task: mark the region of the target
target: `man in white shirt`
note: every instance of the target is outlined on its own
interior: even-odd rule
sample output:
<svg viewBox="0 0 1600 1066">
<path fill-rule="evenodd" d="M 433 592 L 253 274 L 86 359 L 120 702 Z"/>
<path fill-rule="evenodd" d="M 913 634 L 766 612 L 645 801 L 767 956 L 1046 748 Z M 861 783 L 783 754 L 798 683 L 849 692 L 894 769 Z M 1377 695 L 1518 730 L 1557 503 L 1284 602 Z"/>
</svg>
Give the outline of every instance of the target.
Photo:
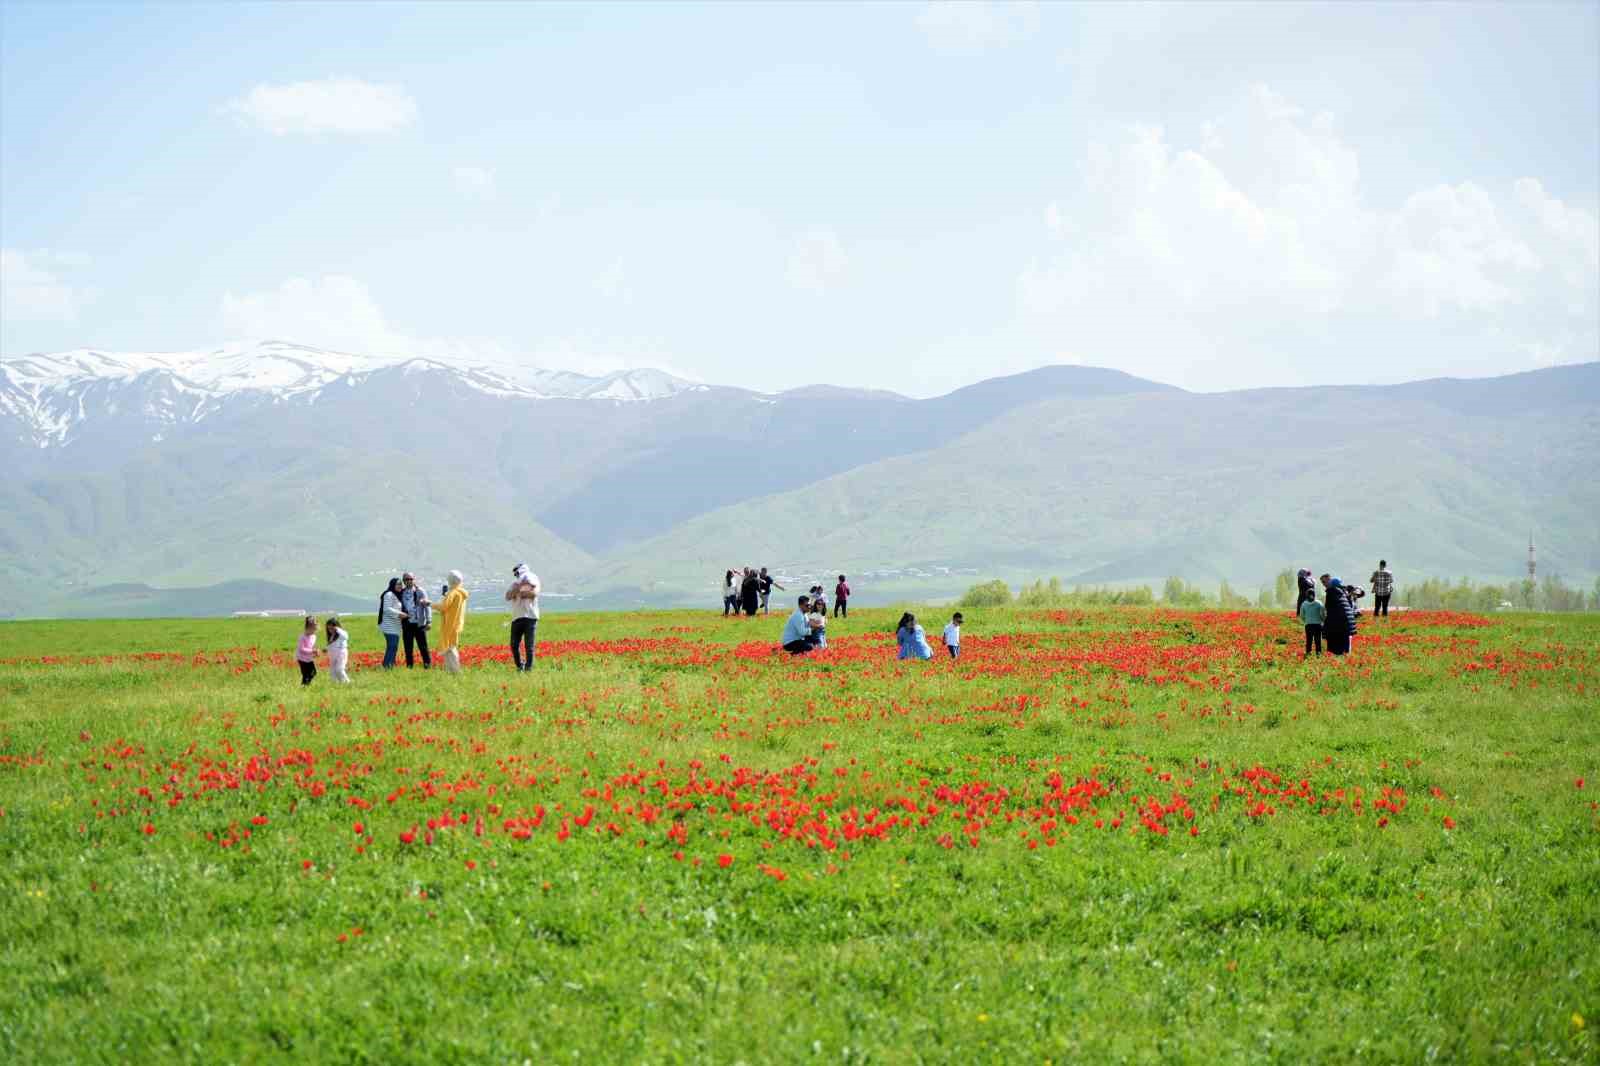
<svg viewBox="0 0 1600 1066">
<path fill-rule="evenodd" d="M 960 631 L 964 616 L 959 612 L 955 612 L 950 622 L 943 630 L 943 639 L 949 655 L 953 659 L 959 658 L 960 650 Z"/>
<path fill-rule="evenodd" d="M 511 606 L 510 644 L 515 666 L 519 672 L 531 671 L 535 659 L 536 630 L 540 614 L 538 598 L 540 589 L 539 579 L 524 563 L 520 563 L 512 570 L 513 580 L 503 597 Z M 527 650 L 525 662 L 522 652 L 524 644 Z"/>
</svg>

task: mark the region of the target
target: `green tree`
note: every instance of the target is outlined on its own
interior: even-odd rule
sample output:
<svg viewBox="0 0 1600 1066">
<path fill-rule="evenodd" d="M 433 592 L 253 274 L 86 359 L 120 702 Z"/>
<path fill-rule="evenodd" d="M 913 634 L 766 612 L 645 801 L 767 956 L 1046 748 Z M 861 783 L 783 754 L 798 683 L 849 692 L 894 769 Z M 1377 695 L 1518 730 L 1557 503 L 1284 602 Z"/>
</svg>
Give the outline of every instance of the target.
<svg viewBox="0 0 1600 1066">
<path fill-rule="evenodd" d="M 1297 584 L 1295 576 L 1289 569 L 1283 569 L 1277 575 L 1274 582 L 1273 596 L 1276 606 L 1288 608 L 1294 604 L 1297 594 Z"/>
<path fill-rule="evenodd" d="M 1009 605 L 1012 601 L 1012 595 L 1009 586 L 1002 580 L 995 580 L 970 586 L 957 605 L 964 607 L 992 607 Z"/>
</svg>

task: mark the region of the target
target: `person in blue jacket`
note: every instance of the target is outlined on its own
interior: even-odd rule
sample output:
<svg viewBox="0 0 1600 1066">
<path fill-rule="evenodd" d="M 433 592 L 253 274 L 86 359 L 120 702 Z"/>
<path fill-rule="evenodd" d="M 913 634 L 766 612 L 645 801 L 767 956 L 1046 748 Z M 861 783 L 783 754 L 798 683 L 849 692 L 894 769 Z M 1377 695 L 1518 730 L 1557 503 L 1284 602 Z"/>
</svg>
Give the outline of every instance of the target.
<svg viewBox="0 0 1600 1066">
<path fill-rule="evenodd" d="M 780 638 L 782 649 L 792 655 L 801 655 L 808 654 L 819 646 L 818 636 L 812 626 L 810 615 L 811 602 L 809 596 L 802 595 L 798 598 L 796 611 L 789 617 Z"/>
<path fill-rule="evenodd" d="M 1341 579 L 1323 573 L 1320 579 L 1326 590 L 1323 629 L 1324 644 L 1331 655 L 1345 655 L 1351 650 L 1352 640 L 1357 631 L 1357 621 L 1354 607 L 1347 594 Z"/>
<path fill-rule="evenodd" d="M 933 653 L 926 639 L 923 627 L 917 623 L 914 614 L 907 612 L 902 615 L 897 627 L 896 634 L 898 649 L 897 658 L 902 660 L 912 658 L 927 660 L 932 658 Z"/>
</svg>

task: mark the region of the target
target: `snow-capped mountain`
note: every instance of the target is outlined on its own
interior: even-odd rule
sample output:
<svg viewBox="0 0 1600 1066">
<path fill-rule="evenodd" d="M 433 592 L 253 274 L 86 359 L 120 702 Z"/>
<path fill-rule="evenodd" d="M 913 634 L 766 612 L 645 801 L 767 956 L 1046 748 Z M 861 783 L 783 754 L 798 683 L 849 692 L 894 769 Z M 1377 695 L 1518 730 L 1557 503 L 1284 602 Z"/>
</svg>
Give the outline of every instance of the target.
<svg viewBox="0 0 1600 1066">
<path fill-rule="evenodd" d="M 468 388 L 493 396 L 529 400 L 604 400 L 632 403 L 657 400 L 704 387 L 649 368 L 594 376 L 511 364 L 446 362 L 422 358 L 358 355 L 278 341 L 183 353 L 115 353 L 86 349 L 0 360 L 0 416 L 9 416 L 15 436 L 32 447 L 45 449 L 72 443 L 90 421 L 116 419 L 142 421 L 158 441 L 163 427 L 196 423 L 229 406 L 292 402 L 313 403 L 331 385 L 355 386 L 382 372 L 444 373 Z"/>
</svg>

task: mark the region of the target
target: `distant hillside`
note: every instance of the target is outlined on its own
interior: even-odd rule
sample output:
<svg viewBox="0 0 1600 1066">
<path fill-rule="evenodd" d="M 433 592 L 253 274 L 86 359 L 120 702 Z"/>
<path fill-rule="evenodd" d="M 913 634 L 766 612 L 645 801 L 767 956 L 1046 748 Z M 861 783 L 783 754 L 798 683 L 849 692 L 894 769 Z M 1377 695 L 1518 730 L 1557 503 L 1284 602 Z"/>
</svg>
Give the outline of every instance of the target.
<svg viewBox="0 0 1600 1066">
<path fill-rule="evenodd" d="M 86 618 L 147 617 L 196 617 L 223 616 L 242 611 L 279 610 L 305 611 L 322 616 L 330 612 L 355 613 L 376 611 L 376 597 L 369 601 L 323 590 L 298 588 L 266 581 L 238 580 L 203 587 L 185 588 L 155 588 L 145 584 L 121 583 L 101 585 L 57 596 L 41 598 L 36 609 L 30 604 L 14 613 L 16 617 L 40 616 Z"/>
<path fill-rule="evenodd" d="M 1016 410 L 952 441 L 930 440 L 929 450 L 868 465 L 795 491 L 705 515 L 629 551 L 607 568 L 614 596 L 629 588 L 653 599 L 703 599 L 707 577 L 727 561 L 758 561 L 792 572 L 819 574 L 832 570 L 972 568 L 1014 579 L 1056 574 L 1069 583 L 1160 583 L 1167 574 L 1252 589 L 1283 567 L 1305 565 L 1364 578 L 1383 555 L 1402 576 L 1497 577 L 1520 574 L 1530 528 L 1538 535 L 1542 571 L 1586 582 L 1600 570 L 1600 483 L 1591 472 L 1600 437 L 1600 363 L 1481 382 L 1435 382 L 1381 389 L 1313 388 L 1203 395 L 1175 392 L 1051 400 Z M 953 576 L 919 585 L 955 591 L 971 579 Z M 741 523 L 745 511 L 760 514 L 760 523 Z"/>
<path fill-rule="evenodd" d="M 773 395 L 691 383 L 646 370 L 594 379 L 559 372 L 377 360 L 276 343 L 257 350 L 162 356 L 77 352 L 0 362 L 0 581 L 48 590 L 130 579 L 166 589 L 198 589 L 241 578 L 373 598 L 387 576 L 409 567 L 431 583 L 458 567 L 477 588 L 493 588 L 516 561 L 529 561 L 552 593 L 575 593 L 583 604 L 706 602 L 725 567 L 750 563 L 817 580 L 849 570 L 868 599 L 954 594 L 979 577 L 1158 583 L 1168 574 L 1251 589 L 1286 565 L 1325 566 L 1362 577 L 1385 554 L 1401 575 L 1505 579 L 1520 573 L 1530 529 L 1538 539 L 1542 571 L 1587 584 L 1600 570 L 1600 507 L 1588 461 L 1600 444 L 1600 363 L 1481 380 L 1195 394 L 1098 367 L 1057 366 L 985 381 L 930 400 L 820 385 Z M 163 600 L 130 597 L 126 609 L 151 614 Z"/>
</svg>

